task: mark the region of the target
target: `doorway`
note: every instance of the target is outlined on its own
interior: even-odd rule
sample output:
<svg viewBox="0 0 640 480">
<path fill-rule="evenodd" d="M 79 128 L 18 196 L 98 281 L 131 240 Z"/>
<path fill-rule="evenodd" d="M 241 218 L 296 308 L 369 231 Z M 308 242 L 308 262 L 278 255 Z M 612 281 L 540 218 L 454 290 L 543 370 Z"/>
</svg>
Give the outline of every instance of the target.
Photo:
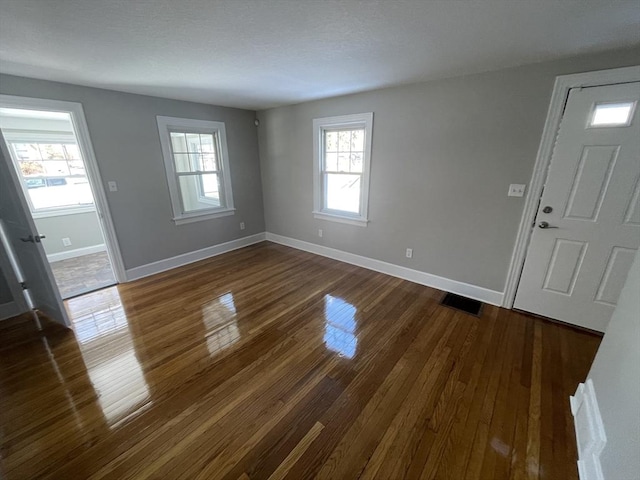
<svg viewBox="0 0 640 480">
<path fill-rule="evenodd" d="M 549 157 L 539 156 L 514 258 L 522 254 L 521 264 L 513 263 L 505 297 L 515 299 L 512 307 L 596 331 L 604 331 L 615 306 L 632 260 L 640 245 L 640 118 L 637 106 L 640 101 L 640 68 L 631 68 L 577 75 L 558 79 L 543 136 L 541 152 L 547 151 Z"/>
<path fill-rule="evenodd" d="M 84 121 L 79 104 L 12 97 L 0 99 L 0 128 L 11 159 L 6 159 L 15 172 L 38 233 L 35 240 L 41 242 L 61 297 L 67 299 L 116 284 L 122 278 L 118 251 L 113 244 L 114 233 L 109 231 L 110 225 L 104 221 L 104 207 L 101 203 L 102 185 L 94 180 L 97 173 L 88 136 L 79 135 L 79 127 Z"/>
</svg>

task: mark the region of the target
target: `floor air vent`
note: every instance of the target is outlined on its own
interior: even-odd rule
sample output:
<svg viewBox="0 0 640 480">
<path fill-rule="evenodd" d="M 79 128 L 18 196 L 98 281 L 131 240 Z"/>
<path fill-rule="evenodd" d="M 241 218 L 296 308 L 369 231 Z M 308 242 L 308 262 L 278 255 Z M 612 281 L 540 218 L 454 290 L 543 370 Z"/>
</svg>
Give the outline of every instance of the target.
<svg viewBox="0 0 640 480">
<path fill-rule="evenodd" d="M 479 317 L 482 311 L 483 304 L 481 302 L 451 293 L 447 293 L 442 299 L 441 304 L 472 315 Z"/>
</svg>

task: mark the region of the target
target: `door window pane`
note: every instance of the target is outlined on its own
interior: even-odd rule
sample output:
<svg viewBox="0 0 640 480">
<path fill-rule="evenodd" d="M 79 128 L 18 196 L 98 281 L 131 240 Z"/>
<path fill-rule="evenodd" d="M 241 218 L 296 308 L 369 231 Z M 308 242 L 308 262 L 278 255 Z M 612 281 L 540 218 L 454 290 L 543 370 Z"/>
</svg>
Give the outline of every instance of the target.
<svg viewBox="0 0 640 480">
<path fill-rule="evenodd" d="M 596 105 L 592 115 L 590 126 L 628 126 L 631 120 L 631 116 L 634 108 L 635 102 L 624 102 L 620 103 L 600 103 Z"/>
</svg>

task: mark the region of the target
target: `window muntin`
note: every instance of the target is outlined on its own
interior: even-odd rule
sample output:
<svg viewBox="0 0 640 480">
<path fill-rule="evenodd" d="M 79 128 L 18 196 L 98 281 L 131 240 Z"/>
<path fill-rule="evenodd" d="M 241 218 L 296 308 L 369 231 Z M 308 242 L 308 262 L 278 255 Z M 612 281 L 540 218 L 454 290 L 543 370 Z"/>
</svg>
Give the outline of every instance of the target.
<svg viewBox="0 0 640 480">
<path fill-rule="evenodd" d="M 371 147 L 372 113 L 318 119 L 314 119 L 314 161 L 315 165 L 314 186 L 314 215 L 319 218 L 361 225 L 366 225 L 367 217 L 369 170 L 369 162 Z"/>
<path fill-rule="evenodd" d="M 66 138 L 60 139 L 54 139 L 47 141 L 9 140 L 9 145 L 13 153 L 17 169 L 27 193 L 27 199 L 33 213 L 40 213 L 82 207 L 93 208 L 94 200 L 83 160 L 76 140 Z"/>
<path fill-rule="evenodd" d="M 361 128 L 355 129 L 323 130 L 323 146 L 322 179 L 325 195 L 323 209 L 360 215 L 361 206 L 360 202 L 363 170 L 365 129 Z"/>
<path fill-rule="evenodd" d="M 219 168 L 218 153 L 218 133 L 194 133 L 170 131 L 173 159 L 181 197 L 182 207 L 184 213 L 224 206 L 221 196 L 220 176 L 222 173 Z"/>
<path fill-rule="evenodd" d="M 229 172 L 224 123 L 165 117 L 158 117 L 158 123 L 174 213 L 174 221 L 179 224 L 189 221 L 202 220 L 218 216 L 233 214 L 233 200 Z"/>
</svg>

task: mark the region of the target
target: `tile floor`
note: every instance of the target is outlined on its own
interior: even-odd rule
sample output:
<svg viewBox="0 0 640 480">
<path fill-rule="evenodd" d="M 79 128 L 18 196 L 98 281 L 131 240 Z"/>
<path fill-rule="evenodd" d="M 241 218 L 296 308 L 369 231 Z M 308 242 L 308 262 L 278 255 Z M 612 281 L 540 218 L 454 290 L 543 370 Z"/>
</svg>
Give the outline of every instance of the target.
<svg viewBox="0 0 640 480">
<path fill-rule="evenodd" d="M 96 290 L 112 285 L 116 283 L 115 277 L 108 258 L 107 252 L 100 252 L 55 262 L 51 263 L 52 270 L 63 299 L 65 299 Z"/>
</svg>

